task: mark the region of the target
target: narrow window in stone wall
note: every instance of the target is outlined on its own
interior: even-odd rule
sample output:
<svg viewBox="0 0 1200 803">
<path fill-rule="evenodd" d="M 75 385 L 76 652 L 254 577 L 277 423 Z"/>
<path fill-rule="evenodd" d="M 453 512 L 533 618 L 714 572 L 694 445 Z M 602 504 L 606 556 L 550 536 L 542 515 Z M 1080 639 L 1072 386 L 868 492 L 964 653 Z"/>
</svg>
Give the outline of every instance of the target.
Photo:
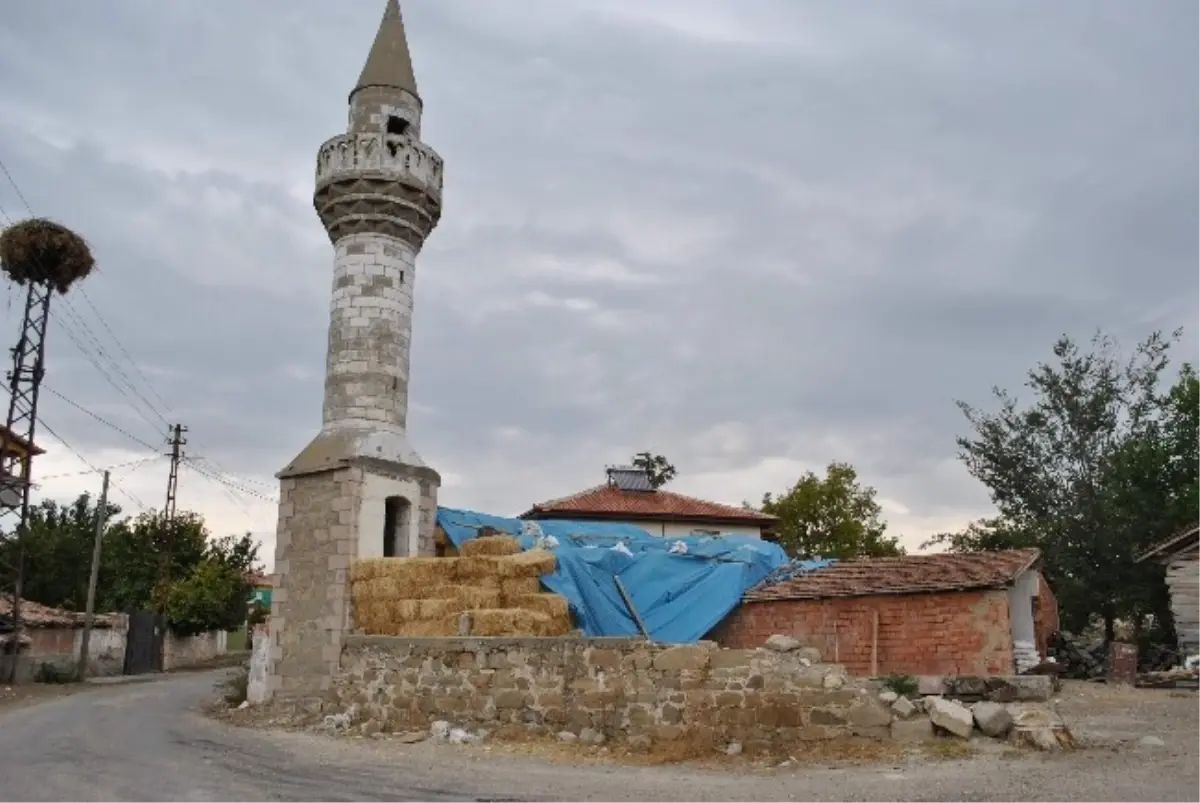
<svg viewBox="0 0 1200 803">
<path fill-rule="evenodd" d="M 408 534 L 409 502 L 402 496 L 390 496 L 385 499 L 383 542 L 383 557 L 395 557 L 406 554 L 408 546 Z"/>
<path fill-rule="evenodd" d="M 383 540 L 383 557 L 396 557 L 397 533 L 400 508 L 404 500 L 400 497 L 393 496 L 385 499 L 385 510 Z"/>
<path fill-rule="evenodd" d="M 404 135 L 407 131 L 409 127 L 409 122 L 398 116 L 389 116 L 387 122 L 386 133 L 390 135 Z"/>
</svg>

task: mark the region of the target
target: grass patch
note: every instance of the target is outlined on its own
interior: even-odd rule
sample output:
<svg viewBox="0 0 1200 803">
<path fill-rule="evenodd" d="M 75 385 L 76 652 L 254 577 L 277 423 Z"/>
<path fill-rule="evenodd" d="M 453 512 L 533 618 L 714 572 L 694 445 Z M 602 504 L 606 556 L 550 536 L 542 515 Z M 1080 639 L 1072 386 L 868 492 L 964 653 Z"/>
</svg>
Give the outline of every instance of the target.
<svg viewBox="0 0 1200 803">
<path fill-rule="evenodd" d="M 925 755 L 929 758 L 937 760 L 960 760 L 974 757 L 977 753 L 976 748 L 968 741 L 955 738 L 940 737 L 927 742 L 924 746 Z"/>
<path fill-rule="evenodd" d="M 230 631 L 227 638 L 227 651 L 232 652 L 239 652 L 247 649 L 247 629 L 245 625 L 237 630 Z"/>
</svg>

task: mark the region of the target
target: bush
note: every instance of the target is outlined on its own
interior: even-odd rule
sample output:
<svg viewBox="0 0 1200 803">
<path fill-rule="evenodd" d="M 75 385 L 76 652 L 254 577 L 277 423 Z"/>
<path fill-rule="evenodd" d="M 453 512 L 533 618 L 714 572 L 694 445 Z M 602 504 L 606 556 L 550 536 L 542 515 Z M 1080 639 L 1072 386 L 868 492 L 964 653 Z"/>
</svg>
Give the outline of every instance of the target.
<svg viewBox="0 0 1200 803">
<path fill-rule="evenodd" d="M 910 675 L 893 673 L 882 679 L 882 686 L 900 696 L 907 697 L 916 694 L 919 687 L 916 678 Z"/>
<path fill-rule="evenodd" d="M 248 696 L 249 671 L 247 666 L 242 666 L 219 686 L 224 700 L 230 707 L 235 707 L 246 701 Z"/>
</svg>

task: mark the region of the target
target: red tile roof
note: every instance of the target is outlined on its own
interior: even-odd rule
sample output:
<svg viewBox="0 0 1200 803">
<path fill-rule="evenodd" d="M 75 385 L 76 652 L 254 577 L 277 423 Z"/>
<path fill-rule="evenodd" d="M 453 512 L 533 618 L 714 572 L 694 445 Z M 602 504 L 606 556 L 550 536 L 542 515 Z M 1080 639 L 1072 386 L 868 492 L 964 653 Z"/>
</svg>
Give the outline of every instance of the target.
<svg viewBox="0 0 1200 803">
<path fill-rule="evenodd" d="M 570 496 L 537 504 L 520 517 L 527 519 L 571 517 L 612 519 L 623 518 L 721 523 L 747 523 L 763 526 L 778 522 L 778 518 L 752 510 L 702 500 L 665 490 L 649 491 L 625 491 L 608 484 L 603 484 Z"/>
<path fill-rule="evenodd" d="M 747 592 L 744 602 L 758 602 L 776 600 L 806 600 L 886 594 L 911 594 L 1005 587 L 1041 558 L 1037 548 L 994 552 L 950 553 L 841 561 L 822 569 Z"/>
<path fill-rule="evenodd" d="M 1135 562 L 1141 562 L 1155 556 L 1164 557 L 1172 554 L 1183 547 L 1193 546 L 1200 532 L 1200 527 L 1193 525 L 1169 536 L 1157 542 L 1135 558 Z"/>
<path fill-rule="evenodd" d="M 22 600 L 21 609 L 21 618 L 23 626 L 31 628 L 82 628 L 84 623 L 84 614 L 50 607 L 27 600 Z M 93 616 L 93 626 L 99 628 L 110 628 L 119 626 L 120 614 L 102 614 L 98 613 Z M 11 596 L 0 596 L 0 617 L 6 624 L 10 623 L 12 603 Z"/>
</svg>

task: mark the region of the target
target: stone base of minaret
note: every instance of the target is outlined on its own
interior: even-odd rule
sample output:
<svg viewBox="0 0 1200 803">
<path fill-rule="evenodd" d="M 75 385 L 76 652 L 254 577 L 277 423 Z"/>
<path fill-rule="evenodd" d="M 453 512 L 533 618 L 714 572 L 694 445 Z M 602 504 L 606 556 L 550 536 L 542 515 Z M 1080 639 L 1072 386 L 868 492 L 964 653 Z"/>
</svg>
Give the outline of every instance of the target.
<svg viewBox="0 0 1200 803">
<path fill-rule="evenodd" d="M 434 555 L 434 529 L 440 476 L 422 463 L 399 433 L 322 433 L 278 475 L 281 481 L 272 606 L 269 627 L 271 643 L 266 696 L 301 704 L 316 714 L 338 668 L 344 637 L 353 626 L 348 568 L 357 557 Z"/>
</svg>

